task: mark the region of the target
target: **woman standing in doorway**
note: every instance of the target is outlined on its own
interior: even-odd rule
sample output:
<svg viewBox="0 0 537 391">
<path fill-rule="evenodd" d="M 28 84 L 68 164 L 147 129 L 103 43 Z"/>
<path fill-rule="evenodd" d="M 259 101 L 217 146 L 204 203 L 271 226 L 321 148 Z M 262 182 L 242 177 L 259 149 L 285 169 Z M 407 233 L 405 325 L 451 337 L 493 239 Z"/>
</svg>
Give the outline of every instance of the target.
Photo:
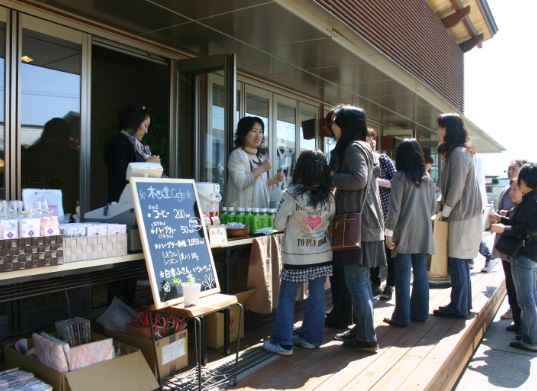
<svg viewBox="0 0 537 391">
<path fill-rule="evenodd" d="M 466 129 L 460 116 L 456 114 L 443 114 L 438 117 L 439 139 L 442 147 L 444 162 L 440 181 L 441 195 L 441 210 L 439 218 L 448 221 L 448 268 L 452 287 L 450 304 L 433 311 L 435 315 L 444 317 L 467 318 L 472 307 L 472 295 L 469 263 L 477 256 L 482 232 L 482 201 L 473 161 L 472 147 L 469 141 Z"/>
<path fill-rule="evenodd" d="M 239 120 L 237 127 L 235 142 L 235 148 L 230 155 L 228 162 L 229 177 L 227 182 L 226 197 L 226 205 L 233 207 L 240 207 L 269 208 L 269 187 L 284 181 L 284 174 L 280 172 L 269 179 L 268 174 L 272 166 L 271 161 L 260 153 L 260 148 L 264 140 L 264 124 L 261 118 L 252 116 L 246 116 Z"/>
<path fill-rule="evenodd" d="M 105 157 L 108 167 L 108 201 L 110 202 L 119 200 L 121 194 L 127 183 L 126 178 L 126 174 L 129 163 L 137 162 L 160 163 L 160 156 L 156 155 L 152 155 L 148 146 L 142 144 L 142 140 L 148 132 L 151 121 L 150 113 L 147 107 L 143 105 L 132 105 L 124 108 L 119 112 L 118 121 L 120 129 L 120 133 L 115 137 L 107 147 L 105 153 Z"/>
</svg>

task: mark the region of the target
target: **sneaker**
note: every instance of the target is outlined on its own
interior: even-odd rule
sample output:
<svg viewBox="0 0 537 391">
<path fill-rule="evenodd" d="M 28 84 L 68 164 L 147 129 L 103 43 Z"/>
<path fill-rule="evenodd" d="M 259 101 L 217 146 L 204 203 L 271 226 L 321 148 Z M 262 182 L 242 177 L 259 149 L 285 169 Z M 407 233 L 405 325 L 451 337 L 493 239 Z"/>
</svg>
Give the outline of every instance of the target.
<svg viewBox="0 0 537 391">
<path fill-rule="evenodd" d="M 509 320 L 513 319 L 512 309 L 508 309 L 504 314 L 500 316 L 500 319 L 505 320 Z"/>
<path fill-rule="evenodd" d="M 393 293 L 393 287 L 388 285 L 386 285 L 383 291 L 380 295 L 379 298 L 382 300 L 389 301 L 392 299 Z"/>
<path fill-rule="evenodd" d="M 373 285 L 372 288 L 373 297 L 377 297 L 384 292 L 380 286 Z"/>
<path fill-rule="evenodd" d="M 528 351 L 537 352 L 537 348 L 530 347 L 526 346 L 522 340 L 518 341 L 514 341 L 510 343 L 510 345 L 511 347 L 519 349 Z"/>
<path fill-rule="evenodd" d="M 333 338 L 334 340 L 339 341 L 345 341 L 346 339 L 350 339 L 355 338 L 356 335 L 355 328 L 354 326 L 353 328 L 340 333 L 335 334 L 335 335 Z"/>
<path fill-rule="evenodd" d="M 305 349 L 314 349 L 318 347 L 318 346 L 314 344 L 309 342 L 302 337 L 300 336 L 294 336 L 293 341 L 293 345 L 296 345 L 301 347 Z"/>
<path fill-rule="evenodd" d="M 497 258 L 491 259 L 487 258 L 485 262 L 485 264 L 481 272 L 486 273 L 492 271 L 499 262 L 499 259 Z"/>
<path fill-rule="evenodd" d="M 263 349 L 268 352 L 273 353 L 284 356 L 289 356 L 293 354 L 293 350 L 291 349 L 287 349 L 280 345 L 273 343 L 269 340 L 266 340 L 263 345 Z"/>
<path fill-rule="evenodd" d="M 353 350 L 363 351 L 366 352 L 375 353 L 378 351 L 379 347 L 378 343 L 374 342 L 370 342 L 360 341 L 354 338 L 350 339 L 347 339 L 343 341 L 343 346 L 347 347 Z"/>
</svg>

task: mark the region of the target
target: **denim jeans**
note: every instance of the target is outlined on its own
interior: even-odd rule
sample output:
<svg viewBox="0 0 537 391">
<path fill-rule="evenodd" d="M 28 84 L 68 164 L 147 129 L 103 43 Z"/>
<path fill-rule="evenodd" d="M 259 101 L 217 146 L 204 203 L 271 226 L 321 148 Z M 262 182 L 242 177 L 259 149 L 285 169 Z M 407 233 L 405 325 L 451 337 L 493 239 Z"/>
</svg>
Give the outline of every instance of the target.
<svg viewBox="0 0 537 391">
<path fill-rule="evenodd" d="M 371 288 L 369 267 L 351 264 L 344 266 L 346 284 L 352 300 L 353 310 L 353 317 L 356 323 L 355 329 L 356 333 L 356 339 L 362 342 L 377 342 L 377 339 L 374 327 L 373 316 L 372 291 Z"/>
<path fill-rule="evenodd" d="M 397 323 L 405 326 L 409 325 L 411 320 L 424 321 L 428 319 L 429 307 L 429 285 L 427 271 L 427 259 L 426 254 L 398 254 L 395 259 L 396 267 L 395 287 L 396 299 L 396 305 L 392 316 L 392 320 Z M 412 295 L 410 293 L 411 267 L 413 275 Z"/>
<path fill-rule="evenodd" d="M 469 265 L 472 260 L 448 257 L 448 270 L 450 277 L 452 289 L 451 290 L 451 301 L 447 309 L 454 314 L 466 317 L 468 317 L 472 308 L 472 293 L 470 273 Z"/>
<path fill-rule="evenodd" d="M 308 281 L 308 287 L 309 295 L 307 300 L 306 309 L 303 322 L 299 335 L 312 344 L 319 345 L 323 344 L 325 309 L 325 295 L 324 284 L 327 277 L 319 277 Z M 271 337 L 271 341 L 280 345 L 292 345 L 293 336 L 294 310 L 295 300 L 298 288 L 302 283 L 291 282 L 283 280 L 280 281 L 279 303 L 277 308 L 275 325 Z"/>
<path fill-rule="evenodd" d="M 519 331 L 522 337 L 521 343 L 529 348 L 537 350 L 537 303 L 536 280 L 537 262 L 533 261 L 525 256 L 520 255 L 511 261 L 511 269 L 518 302 L 521 312 Z"/>
</svg>

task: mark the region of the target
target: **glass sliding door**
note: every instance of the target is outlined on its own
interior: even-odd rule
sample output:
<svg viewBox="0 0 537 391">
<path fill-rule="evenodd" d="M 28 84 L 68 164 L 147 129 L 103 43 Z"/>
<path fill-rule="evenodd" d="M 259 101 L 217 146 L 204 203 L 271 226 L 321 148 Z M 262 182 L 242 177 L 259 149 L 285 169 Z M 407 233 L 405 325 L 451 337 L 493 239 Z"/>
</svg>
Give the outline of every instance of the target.
<svg viewBox="0 0 537 391">
<path fill-rule="evenodd" d="M 225 194 L 225 180 L 227 176 L 227 158 L 232 148 L 234 132 L 237 114 L 237 94 L 236 71 L 236 58 L 234 54 L 220 54 L 209 56 L 176 61 L 179 110 L 176 121 L 178 130 L 175 137 L 178 141 L 177 160 L 184 165 L 189 163 L 184 161 L 185 156 L 191 156 L 195 164 L 192 171 L 179 166 L 179 172 L 184 177 L 189 177 L 188 171 L 192 172 L 196 181 L 219 183 L 221 196 Z"/>
<path fill-rule="evenodd" d="M 38 188 L 61 189 L 63 197 L 63 208 L 65 213 L 75 214 L 79 199 L 80 147 L 81 131 L 80 127 L 82 58 L 82 33 L 50 24 L 32 17 L 21 15 L 22 27 L 20 53 L 19 60 L 20 100 L 18 142 L 21 159 L 21 188 Z"/>
<path fill-rule="evenodd" d="M 225 147 L 225 93 L 224 80 L 222 76 L 214 74 L 209 74 L 209 98 L 210 106 L 209 123 L 205 132 L 203 129 L 200 135 L 201 139 L 200 162 L 200 177 L 202 182 L 206 182 L 219 183 L 222 195 L 224 194 L 226 165 L 228 156 Z M 236 100 L 236 121 L 238 121 L 240 114 L 240 89 L 237 89 Z"/>
<path fill-rule="evenodd" d="M 0 92 L 1 90 L 0 97 L 0 200 L 6 199 L 7 192 L 6 191 L 6 177 L 5 172 L 7 167 L 6 164 L 6 136 L 5 132 L 6 126 L 5 127 L 6 120 L 5 105 L 6 85 L 5 81 L 6 67 L 6 63 L 5 59 L 6 55 L 6 25 L 5 21 L 6 17 L 6 10 L 0 7 Z"/>
<path fill-rule="evenodd" d="M 276 149 L 277 161 L 275 162 L 276 170 L 284 173 L 285 177 L 284 183 L 280 184 L 281 189 L 285 189 L 291 182 L 293 172 L 296 159 L 297 144 L 296 140 L 297 122 L 297 103 L 293 100 L 278 96 L 275 103 L 276 115 Z"/>
</svg>

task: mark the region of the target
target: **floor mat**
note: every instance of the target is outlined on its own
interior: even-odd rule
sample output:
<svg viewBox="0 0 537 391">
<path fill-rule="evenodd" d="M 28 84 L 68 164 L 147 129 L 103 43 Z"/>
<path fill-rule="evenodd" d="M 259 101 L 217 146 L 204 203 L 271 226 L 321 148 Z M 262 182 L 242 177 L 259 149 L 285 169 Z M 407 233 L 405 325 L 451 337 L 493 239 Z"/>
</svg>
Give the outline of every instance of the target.
<svg viewBox="0 0 537 391">
<path fill-rule="evenodd" d="M 202 390 L 218 390 L 227 389 L 233 387 L 233 380 L 235 360 L 235 355 L 230 355 L 224 359 L 220 360 L 209 367 L 202 367 Z M 255 371 L 279 358 L 279 356 L 262 350 L 262 343 L 240 352 L 237 373 L 237 378 L 239 385 L 241 380 Z M 178 375 L 167 378 L 163 381 L 160 390 L 164 391 L 179 390 L 198 390 L 197 371 L 197 367 Z"/>
</svg>

